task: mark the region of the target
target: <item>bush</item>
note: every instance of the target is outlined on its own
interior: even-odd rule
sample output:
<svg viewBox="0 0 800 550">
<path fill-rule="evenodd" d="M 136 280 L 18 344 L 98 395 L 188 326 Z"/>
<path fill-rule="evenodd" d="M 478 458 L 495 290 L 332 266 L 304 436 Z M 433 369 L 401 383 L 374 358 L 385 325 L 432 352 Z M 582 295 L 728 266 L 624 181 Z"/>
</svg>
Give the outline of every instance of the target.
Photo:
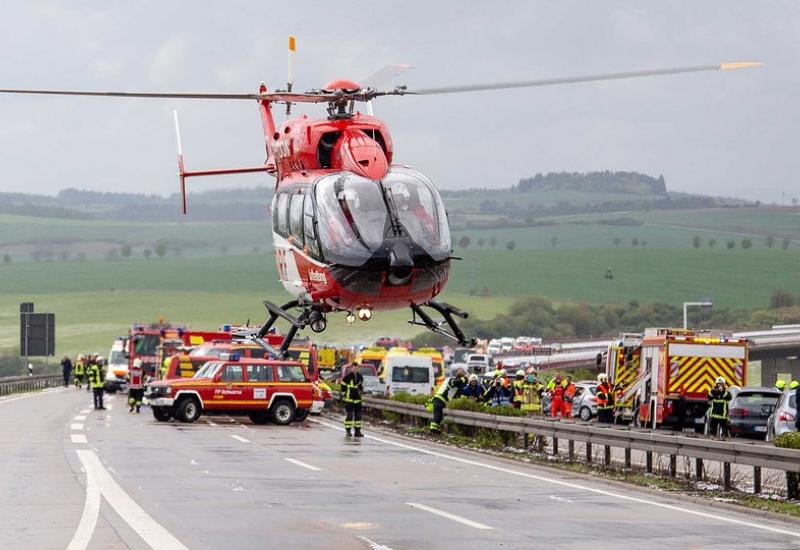
<svg viewBox="0 0 800 550">
<path fill-rule="evenodd" d="M 800 449 L 800 432 L 791 432 L 780 435 L 774 439 L 774 445 L 777 447 L 793 449 Z M 800 499 L 800 473 L 796 472 L 786 472 L 787 484 L 787 499 Z"/>
<path fill-rule="evenodd" d="M 426 404 L 430 397 L 429 395 L 411 394 L 404 392 L 399 392 L 391 397 L 391 399 L 397 401 L 407 403 L 418 404 L 422 405 Z"/>
<path fill-rule="evenodd" d="M 773 442 L 776 447 L 795 449 L 800 449 L 800 432 L 789 432 L 776 437 Z"/>
</svg>

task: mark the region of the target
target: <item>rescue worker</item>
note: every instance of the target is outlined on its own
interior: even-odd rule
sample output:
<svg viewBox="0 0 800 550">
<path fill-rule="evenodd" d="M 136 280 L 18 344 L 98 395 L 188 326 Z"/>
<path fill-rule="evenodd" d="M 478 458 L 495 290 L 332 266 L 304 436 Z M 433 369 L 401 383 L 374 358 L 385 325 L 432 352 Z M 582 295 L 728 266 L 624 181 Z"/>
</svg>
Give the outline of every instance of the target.
<svg viewBox="0 0 800 550">
<path fill-rule="evenodd" d="M 172 358 L 170 355 L 166 355 L 161 365 L 159 376 L 159 380 L 166 380 L 170 364 Z"/>
<path fill-rule="evenodd" d="M 800 404 L 800 381 L 796 380 L 792 380 L 789 386 L 789 391 L 795 391 L 795 400 L 796 404 Z M 796 418 L 795 425 L 796 430 L 800 431 L 800 414 L 796 414 L 795 417 Z"/>
<path fill-rule="evenodd" d="M 777 391 L 782 392 L 785 390 L 786 386 L 786 382 L 780 379 L 775 382 L 775 386 L 774 386 Z"/>
<path fill-rule="evenodd" d="M 85 359 L 83 354 L 78 354 L 74 368 L 74 383 L 76 388 L 80 388 L 83 382 L 86 370 L 86 366 Z"/>
<path fill-rule="evenodd" d="M 560 373 L 556 373 L 555 377 L 547 384 L 547 390 L 551 399 L 551 416 L 555 418 L 562 417 L 566 417 L 566 409 L 565 396 L 566 382 Z"/>
<path fill-rule="evenodd" d="M 69 357 L 65 355 L 61 362 L 62 370 L 62 374 L 64 382 L 64 386 L 67 387 L 69 386 L 73 367 L 72 361 Z"/>
<path fill-rule="evenodd" d="M 433 411 L 433 418 L 430 424 L 429 428 L 432 433 L 440 433 L 444 409 L 450 400 L 459 396 L 463 388 L 467 385 L 466 372 L 463 368 L 459 368 L 456 372 L 454 376 L 447 378 L 438 388 L 432 399 Z"/>
<path fill-rule="evenodd" d="M 479 377 L 475 374 L 470 374 L 468 378 L 468 383 L 462 390 L 460 396 L 467 397 L 472 400 L 479 402 L 483 401 L 486 392 L 483 387 L 479 382 Z"/>
<path fill-rule="evenodd" d="M 613 419 L 613 405 L 614 397 L 612 385 L 609 383 L 607 375 L 601 372 L 598 376 L 598 385 L 596 391 L 596 401 L 597 407 L 598 423 L 612 423 Z"/>
<path fill-rule="evenodd" d="M 539 380 L 532 366 L 528 371 L 523 386 L 523 399 L 521 405 L 521 409 L 528 414 L 538 416 L 542 415 L 542 397 L 545 387 Z"/>
<path fill-rule="evenodd" d="M 87 376 L 88 386 L 93 390 L 94 404 L 94 409 L 99 410 L 104 410 L 103 401 L 103 387 L 104 379 L 101 365 L 96 361 L 94 361 L 88 365 Z"/>
<path fill-rule="evenodd" d="M 513 398 L 512 406 L 515 408 L 520 409 L 523 401 L 523 386 L 525 382 L 525 374 L 524 370 L 520 369 L 515 372 L 515 379 L 512 384 Z"/>
<path fill-rule="evenodd" d="M 726 388 L 725 378 L 719 376 L 715 382 L 715 386 L 709 391 L 708 398 L 711 407 L 709 433 L 713 436 L 717 436 L 720 432 L 723 438 L 729 436 L 729 404 L 732 398 L 731 394 Z"/>
<path fill-rule="evenodd" d="M 359 364 L 353 364 L 349 372 L 342 380 L 341 387 L 346 413 L 344 424 L 347 438 L 351 436 L 353 428 L 355 432 L 355 437 L 363 437 L 362 429 L 362 397 L 364 389 L 364 381 L 363 377 L 359 372 Z"/>
<path fill-rule="evenodd" d="M 573 402 L 576 389 L 572 376 L 568 374 L 566 377 L 565 385 L 564 400 L 565 405 L 564 405 L 567 418 L 572 418 L 573 414 L 572 413 Z"/>
<path fill-rule="evenodd" d="M 503 369 L 503 365 L 502 361 L 499 361 L 496 365 L 495 369 L 493 372 L 493 376 L 495 379 L 505 374 L 505 370 Z"/>
<path fill-rule="evenodd" d="M 129 412 L 133 413 L 135 408 L 136 413 L 140 413 L 140 409 L 144 393 L 144 372 L 141 359 L 138 358 L 134 360 L 127 376 L 129 388 L 128 396 Z"/>
</svg>

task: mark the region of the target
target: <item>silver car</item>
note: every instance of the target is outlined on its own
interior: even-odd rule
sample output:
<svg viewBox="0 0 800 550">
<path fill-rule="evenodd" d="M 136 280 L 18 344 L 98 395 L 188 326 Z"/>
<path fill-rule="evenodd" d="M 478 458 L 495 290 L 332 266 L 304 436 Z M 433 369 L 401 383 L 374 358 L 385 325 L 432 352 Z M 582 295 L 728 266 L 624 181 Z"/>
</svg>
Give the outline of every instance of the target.
<svg viewBox="0 0 800 550">
<path fill-rule="evenodd" d="M 794 389 L 784 391 L 774 411 L 767 421 L 767 433 L 766 438 L 769 442 L 776 437 L 785 433 L 797 431 L 796 426 L 796 420 L 798 412 L 796 398 L 798 392 Z"/>
<path fill-rule="evenodd" d="M 584 421 L 588 421 L 597 416 L 597 406 L 596 399 L 597 383 L 593 382 L 577 382 L 575 385 L 575 392 L 572 404 L 572 417 L 578 417 Z"/>
</svg>

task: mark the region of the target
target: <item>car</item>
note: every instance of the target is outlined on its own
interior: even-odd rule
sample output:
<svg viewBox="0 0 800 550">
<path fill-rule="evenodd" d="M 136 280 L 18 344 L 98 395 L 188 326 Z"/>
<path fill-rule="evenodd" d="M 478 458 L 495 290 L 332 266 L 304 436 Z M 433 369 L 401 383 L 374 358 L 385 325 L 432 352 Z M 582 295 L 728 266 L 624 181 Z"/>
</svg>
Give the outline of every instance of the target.
<svg viewBox="0 0 800 550">
<path fill-rule="evenodd" d="M 287 425 L 294 421 L 304 421 L 315 404 L 315 386 L 302 364 L 296 361 L 239 358 L 234 356 L 229 359 L 210 361 L 203 365 L 191 379 L 169 379 L 151 383 L 148 388 L 146 397 L 156 420 L 163 422 L 173 418 L 186 423 L 194 422 L 204 414 L 248 415 L 254 424 L 264 424 L 271 421 L 279 425 Z"/>
<path fill-rule="evenodd" d="M 767 422 L 774 411 L 782 393 L 773 387 L 744 387 L 732 400 L 729 406 L 730 424 L 730 433 L 735 436 L 754 436 L 765 439 L 767 434 Z"/>
<path fill-rule="evenodd" d="M 575 382 L 576 391 L 573 398 L 572 409 L 572 417 L 578 417 L 584 421 L 588 421 L 597 416 L 597 405 L 596 400 L 597 382 Z"/>
<path fill-rule="evenodd" d="M 359 366 L 358 372 L 364 376 L 368 375 L 378 377 L 378 369 L 375 365 L 369 364 L 363 364 Z M 341 383 L 344 377 L 348 375 L 352 369 L 352 365 L 343 365 L 336 380 L 337 383 Z"/>
<path fill-rule="evenodd" d="M 385 396 L 385 385 L 380 380 L 376 374 L 369 373 L 362 374 L 364 382 L 364 395 L 368 396 L 381 397 Z"/>
<path fill-rule="evenodd" d="M 793 389 L 783 392 L 774 411 L 767 422 L 767 430 L 766 439 L 769 441 L 782 434 L 797 431 L 796 426 L 796 420 L 798 412 L 797 403 L 797 391 Z"/>
</svg>

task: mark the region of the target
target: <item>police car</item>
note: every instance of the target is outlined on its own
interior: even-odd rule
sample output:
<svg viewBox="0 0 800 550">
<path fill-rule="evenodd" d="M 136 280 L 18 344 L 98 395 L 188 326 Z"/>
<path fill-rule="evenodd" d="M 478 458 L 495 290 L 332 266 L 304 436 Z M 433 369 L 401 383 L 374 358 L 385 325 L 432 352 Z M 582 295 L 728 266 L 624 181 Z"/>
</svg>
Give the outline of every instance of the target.
<svg viewBox="0 0 800 550">
<path fill-rule="evenodd" d="M 324 403 L 302 364 L 295 361 L 243 358 L 233 354 L 229 357 L 207 362 L 192 378 L 167 380 L 151 383 L 146 396 L 156 420 L 164 422 L 174 417 L 182 422 L 194 422 L 203 414 L 246 415 L 256 424 L 264 424 L 270 421 L 280 425 L 287 425 L 294 421 L 304 421 L 313 408 L 321 409 Z"/>
</svg>

